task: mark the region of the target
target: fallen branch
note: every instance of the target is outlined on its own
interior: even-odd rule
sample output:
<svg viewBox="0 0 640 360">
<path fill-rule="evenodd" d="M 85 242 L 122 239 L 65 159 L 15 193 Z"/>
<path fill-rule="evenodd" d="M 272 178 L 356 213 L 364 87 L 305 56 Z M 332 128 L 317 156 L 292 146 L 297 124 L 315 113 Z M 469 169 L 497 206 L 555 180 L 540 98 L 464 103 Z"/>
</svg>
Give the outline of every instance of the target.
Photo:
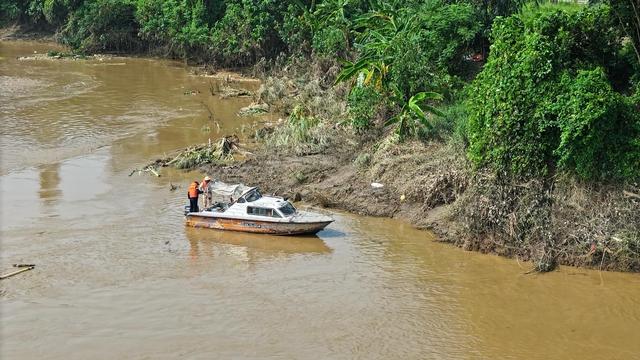
<svg viewBox="0 0 640 360">
<path fill-rule="evenodd" d="M 640 199 L 640 195 L 626 191 L 623 190 L 623 194 L 627 196 L 628 197 L 634 197 Z"/>
<path fill-rule="evenodd" d="M 158 177 L 162 176 L 155 170 L 155 166 L 149 165 L 144 168 L 140 169 L 135 169 L 128 175 L 131 176 L 138 171 L 139 175 L 140 175 L 144 172 L 150 172 L 154 175 Z"/>
<path fill-rule="evenodd" d="M 22 269 L 0 276 L 0 279 L 5 279 L 7 278 L 23 272 L 33 269 L 36 266 L 31 266 L 27 267 L 23 267 Z"/>
</svg>

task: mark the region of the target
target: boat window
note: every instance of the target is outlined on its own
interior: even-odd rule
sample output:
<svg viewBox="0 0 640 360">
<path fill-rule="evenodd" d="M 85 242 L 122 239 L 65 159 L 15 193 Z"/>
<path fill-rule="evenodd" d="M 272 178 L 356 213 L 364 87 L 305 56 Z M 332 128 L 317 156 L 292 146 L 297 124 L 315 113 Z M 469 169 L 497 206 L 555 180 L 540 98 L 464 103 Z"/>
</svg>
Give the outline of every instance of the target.
<svg viewBox="0 0 640 360">
<path fill-rule="evenodd" d="M 284 205 L 279 208 L 279 209 L 285 217 L 286 216 L 293 215 L 296 211 L 295 207 L 290 203 L 289 202 L 285 202 Z"/>
<path fill-rule="evenodd" d="M 247 214 L 262 216 L 276 217 L 280 218 L 281 216 L 279 215 L 276 210 L 271 208 L 251 207 L 247 207 Z"/>
</svg>

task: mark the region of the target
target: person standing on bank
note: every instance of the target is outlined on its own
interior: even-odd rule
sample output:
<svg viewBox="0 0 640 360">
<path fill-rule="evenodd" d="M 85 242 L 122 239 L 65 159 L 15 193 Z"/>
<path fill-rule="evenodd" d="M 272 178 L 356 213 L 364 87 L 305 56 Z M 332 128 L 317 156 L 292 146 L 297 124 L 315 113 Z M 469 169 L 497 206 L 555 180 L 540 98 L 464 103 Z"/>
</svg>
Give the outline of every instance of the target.
<svg viewBox="0 0 640 360">
<path fill-rule="evenodd" d="M 208 186 L 210 185 L 211 179 L 209 176 L 205 176 L 204 180 L 203 180 L 202 184 L 200 184 L 199 188 L 203 194 L 203 207 L 206 208 L 212 205 L 212 199 L 211 192 Z"/>
<path fill-rule="evenodd" d="M 190 201 L 190 212 L 198 212 L 198 200 L 199 196 L 202 192 L 199 188 L 199 183 L 195 180 L 190 186 L 188 190 L 188 197 Z"/>
</svg>

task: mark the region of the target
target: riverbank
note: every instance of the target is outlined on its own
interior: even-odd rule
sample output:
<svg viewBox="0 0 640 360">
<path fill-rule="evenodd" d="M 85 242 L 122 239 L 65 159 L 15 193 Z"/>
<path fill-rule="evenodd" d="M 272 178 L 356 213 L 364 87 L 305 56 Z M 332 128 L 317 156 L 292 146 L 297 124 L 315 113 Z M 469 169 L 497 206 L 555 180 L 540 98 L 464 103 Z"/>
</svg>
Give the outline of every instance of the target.
<svg viewBox="0 0 640 360">
<path fill-rule="evenodd" d="M 266 193 L 276 193 L 324 207 L 341 209 L 364 216 L 385 217 L 408 220 L 417 228 L 433 231 L 440 239 L 466 250 L 509 257 L 533 263 L 533 268 L 522 271 L 552 271 L 558 264 L 604 270 L 639 272 L 640 262 L 638 242 L 638 225 L 640 221 L 640 192 L 637 184 L 584 182 L 567 175 L 550 179 L 546 182 L 533 179 L 527 182 L 508 181 L 470 170 L 462 145 L 454 141 L 436 141 L 426 144 L 416 142 L 382 145 L 375 141 L 366 142 L 340 126 L 327 126 L 324 130 L 327 145 L 311 153 L 303 154 L 263 144 L 253 151 L 254 155 L 234 165 L 205 165 L 198 170 L 227 182 L 237 182 L 259 186 Z"/>
<path fill-rule="evenodd" d="M 16 24 L 13 24 L 0 27 L 0 41 L 34 41 L 46 43 L 56 43 L 56 34 L 48 29 L 43 29 Z"/>
<path fill-rule="evenodd" d="M 481 169 L 473 169 L 467 160 L 466 143 L 456 136 L 440 136 L 427 142 L 417 141 L 398 142 L 391 129 L 378 124 L 377 130 L 354 135 L 354 130 L 339 123 L 325 121 L 311 130 L 307 143 L 289 145 L 285 139 L 290 139 L 296 130 L 284 125 L 277 130 L 262 131 L 251 158 L 230 166 L 212 165 L 201 167 L 201 171 L 227 182 L 239 182 L 258 185 L 264 192 L 273 192 L 322 206 L 340 209 L 367 216 L 396 218 L 410 221 L 416 228 L 432 230 L 443 241 L 468 250 L 532 262 L 534 271 L 544 272 L 554 270 L 558 264 L 603 270 L 640 272 L 640 188 L 637 183 L 586 181 L 567 173 L 556 173 L 544 178 L 519 179 L 498 177 Z M 288 88 L 273 83 L 288 83 L 301 73 L 277 73 L 277 80 L 271 77 L 256 95 L 256 99 L 268 102 L 272 109 L 284 109 L 283 113 L 291 113 L 292 104 L 308 101 L 304 105 L 323 118 L 333 119 L 341 107 L 339 94 L 345 89 L 312 84 L 331 84 L 330 74 L 334 72 L 329 65 L 315 64 L 307 68 L 315 69 L 306 81 L 313 90 L 302 90 L 272 98 L 270 88 Z"/>
<path fill-rule="evenodd" d="M 559 175 L 546 179 L 535 179 L 525 182 L 508 179 L 495 179 L 492 175 L 472 170 L 466 160 L 465 145 L 458 139 L 439 138 L 426 143 L 415 141 L 400 143 L 394 140 L 390 129 L 356 136 L 351 129 L 340 124 L 324 121 L 314 129 L 322 140 L 315 144 L 294 148 L 264 143 L 265 136 L 255 141 L 254 155 L 239 163 L 227 166 L 209 165 L 199 168 L 203 172 L 227 181 L 258 185 L 264 192 L 273 192 L 322 206 L 346 210 L 360 215 L 408 220 L 417 228 L 431 230 L 443 240 L 465 249 L 533 262 L 535 271 L 551 271 L 559 264 L 606 270 L 640 272 L 640 246 L 639 242 L 640 214 L 640 189 L 637 184 L 585 182 L 568 175 Z M 316 108 L 326 112 L 325 118 L 331 118 L 343 108 L 341 90 L 331 86 L 337 72 L 331 64 L 316 63 L 308 67 L 307 89 L 299 89 L 286 82 L 301 74 L 271 73 L 284 84 L 283 89 L 292 88 L 296 93 L 283 93 L 278 99 L 263 91 L 255 95 L 257 102 L 266 101 L 272 110 L 289 114 L 296 103 L 314 98 Z M 263 82 L 268 75 L 257 67 L 252 72 L 262 74 Z M 372 182 L 382 186 L 371 186 Z"/>
</svg>

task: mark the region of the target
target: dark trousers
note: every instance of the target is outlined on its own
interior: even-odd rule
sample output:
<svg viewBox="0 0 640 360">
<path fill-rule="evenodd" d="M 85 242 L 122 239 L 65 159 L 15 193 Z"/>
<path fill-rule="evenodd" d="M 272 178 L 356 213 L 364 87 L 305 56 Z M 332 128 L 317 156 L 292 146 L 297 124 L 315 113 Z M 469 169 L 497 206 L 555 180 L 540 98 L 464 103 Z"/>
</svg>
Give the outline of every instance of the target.
<svg viewBox="0 0 640 360">
<path fill-rule="evenodd" d="M 189 198 L 190 202 L 190 212 L 198 212 L 198 197 L 194 197 L 196 198 Z"/>
</svg>

